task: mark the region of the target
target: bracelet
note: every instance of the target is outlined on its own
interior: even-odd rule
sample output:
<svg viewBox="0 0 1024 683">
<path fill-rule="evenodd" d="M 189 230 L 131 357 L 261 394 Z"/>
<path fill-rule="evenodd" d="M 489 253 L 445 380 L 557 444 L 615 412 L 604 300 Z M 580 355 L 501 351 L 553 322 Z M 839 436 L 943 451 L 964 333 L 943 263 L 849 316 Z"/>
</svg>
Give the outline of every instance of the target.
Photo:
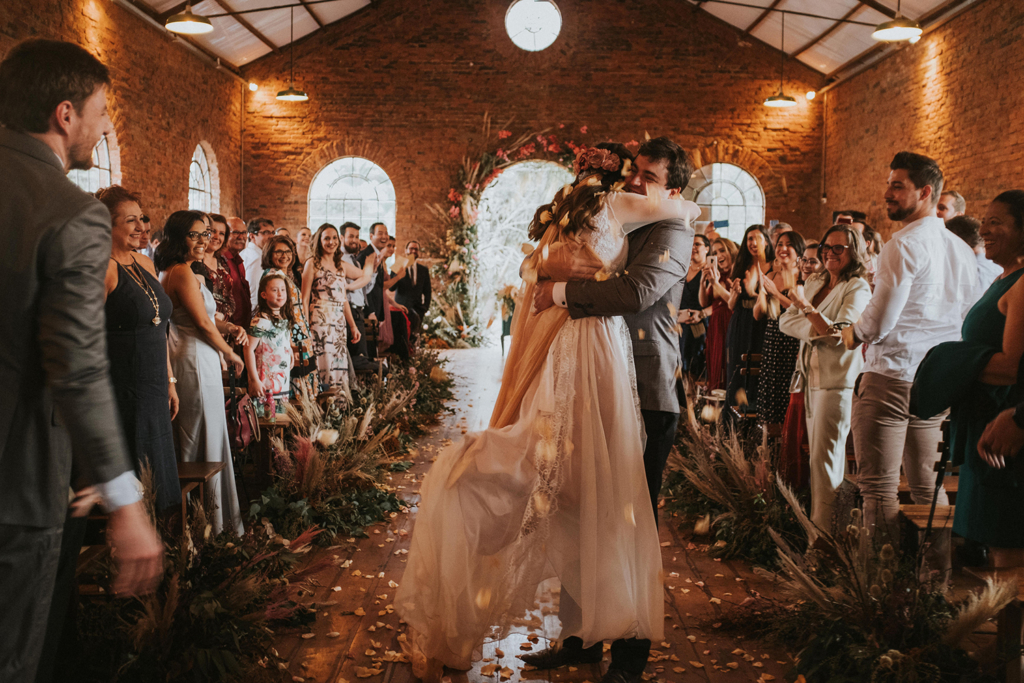
<svg viewBox="0 0 1024 683">
<path fill-rule="evenodd" d="M 168 379 L 168 383 L 171 384 L 175 384 L 179 381 L 174 377 L 169 377 Z"/>
</svg>

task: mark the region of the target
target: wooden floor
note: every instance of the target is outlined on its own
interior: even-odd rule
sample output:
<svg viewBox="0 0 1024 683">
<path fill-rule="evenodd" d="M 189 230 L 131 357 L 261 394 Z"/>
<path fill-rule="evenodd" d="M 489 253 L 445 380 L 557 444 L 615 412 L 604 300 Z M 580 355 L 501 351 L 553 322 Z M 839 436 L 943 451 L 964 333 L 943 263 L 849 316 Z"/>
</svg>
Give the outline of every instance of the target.
<svg viewBox="0 0 1024 683">
<path fill-rule="evenodd" d="M 367 539 L 350 539 L 330 551 L 338 565 L 318 576 L 319 588 L 305 600 L 321 605 L 315 624 L 306 634 L 279 634 L 275 645 L 296 680 L 355 683 L 361 676 L 371 683 L 412 682 L 411 665 L 400 660 L 403 627 L 391 604 L 405 567 L 420 483 L 439 450 L 468 431 L 486 426 L 500 381 L 502 361 L 498 348 L 451 351 L 449 369 L 457 378 L 455 412 L 420 442 L 412 470 L 394 475 L 392 483 L 411 507 L 408 514 L 397 514 L 390 522 L 371 529 Z M 650 678 L 666 681 L 782 681 L 792 654 L 723 635 L 713 628 L 716 618 L 757 591 L 771 593 L 771 587 L 742 563 L 713 561 L 669 519 L 661 525 L 665 577 L 666 640 L 655 644 L 647 671 Z M 536 610 L 506 640 L 485 645 L 485 659 L 468 672 L 448 672 L 452 681 L 550 681 L 597 682 L 607 662 L 570 669 L 524 672 L 519 655 L 527 643 L 535 652 L 558 635 L 557 585 L 542 588 Z"/>
</svg>

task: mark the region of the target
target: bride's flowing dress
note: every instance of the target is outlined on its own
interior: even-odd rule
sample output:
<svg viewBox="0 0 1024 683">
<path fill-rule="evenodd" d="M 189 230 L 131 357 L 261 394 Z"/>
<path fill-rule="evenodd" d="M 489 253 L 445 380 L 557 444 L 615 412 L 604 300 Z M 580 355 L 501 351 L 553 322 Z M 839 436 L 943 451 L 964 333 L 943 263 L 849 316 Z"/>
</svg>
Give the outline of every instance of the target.
<svg viewBox="0 0 1024 683">
<path fill-rule="evenodd" d="M 513 342 L 490 428 L 471 434 L 439 455 L 425 479 L 407 567 L 394 606 L 412 629 L 415 656 L 431 658 L 453 668 L 468 669 L 486 638 L 503 638 L 512 622 L 534 606 L 539 583 L 554 576 L 560 580 L 564 606 L 567 594 L 580 610 L 562 610 L 561 639 L 578 635 L 587 647 L 600 640 L 632 637 L 662 640 L 664 615 L 660 545 L 644 472 L 642 427 L 629 332 L 620 317 L 569 318 L 566 311 L 557 307 L 533 316 L 531 285 L 513 323 Z M 612 193 L 593 221 L 597 229 L 580 237 L 613 277 L 622 272 L 628 249 L 615 210 L 621 193 Z M 538 249 L 556 248 L 556 237 L 547 234 Z"/>
</svg>

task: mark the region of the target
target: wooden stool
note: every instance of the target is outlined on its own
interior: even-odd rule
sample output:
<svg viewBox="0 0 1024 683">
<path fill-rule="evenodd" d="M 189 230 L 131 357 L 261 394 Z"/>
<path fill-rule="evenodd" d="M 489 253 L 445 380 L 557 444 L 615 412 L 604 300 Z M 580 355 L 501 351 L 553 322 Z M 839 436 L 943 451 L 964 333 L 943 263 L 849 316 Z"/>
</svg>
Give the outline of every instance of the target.
<svg viewBox="0 0 1024 683">
<path fill-rule="evenodd" d="M 187 521 L 187 497 L 192 491 L 196 491 L 201 502 L 205 505 L 205 486 L 214 476 L 224 470 L 226 466 L 226 462 L 180 462 L 177 464 L 179 483 L 182 491 L 181 500 L 181 521 L 183 534 Z"/>
<path fill-rule="evenodd" d="M 1022 618 L 1022 603 L 1024 603 L 1024 568 L 989 569 L 965 568 L 965 572 L 984 581 L 990 579 L 1009 582 L 1016 587 L 1017 596 L 997 614 L 997 651 L 1001 653 L 1013 650 L 1019 653 L 1024 645 L 1024 618 Z M 1019 654 L 1007 662 L 1004 677 L 1005 683 L 1024 683 L 1024 656 Z"/>
</svg>

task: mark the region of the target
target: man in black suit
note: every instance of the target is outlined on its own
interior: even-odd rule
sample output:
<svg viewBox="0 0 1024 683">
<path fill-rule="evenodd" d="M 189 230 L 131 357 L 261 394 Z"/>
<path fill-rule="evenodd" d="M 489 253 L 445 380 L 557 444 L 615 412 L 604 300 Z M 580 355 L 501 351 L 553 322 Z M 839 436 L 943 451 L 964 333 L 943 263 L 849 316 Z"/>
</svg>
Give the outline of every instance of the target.
<svg viewBox="0 0 1024 683">
<path fill-rule="evenodd" d="M 390 310 L 386 288 L 387 276 L 384 251 L 389 240 L 388 229 L 384 223 L 378 222 L 371 225 L 369 245 L 359 253 L 358 266 L 363 269 L 368 258 L 375 258 L 376 265 L 374 277 L 366 291 L 366 305 L 365 312 L 367 320 L 383 321 L 385 313 L 389 314 L 395 337 L 390 349 L 402 359 L 409 359 L 408 332 L 405 317 L 399 312 Z"/>
<path fill-rule="evenodd" d="M 153 589 L 162 571 L 162 544 L 144 510 L 121 429 L 110 381 L 104 319 L 104 278 L 111 250 L 111 219 L 104 205 L 78 188 L 65 176 L 70 169 L 90 169 L 93 146 L 112 129 L 106 106 L 109 71 L 94 56 L 74 44 L 30 39 L 13 48 L 0 64 L 0 222 L 0 287 L 10 304 L 4 314 L 0 391 L 0 635 L 0 679 L 7 683 L 31 683 L 35 678 L 53 594 L 71 587 L 55 586 L 64 526 L 69 509 L 72 464 L 102 498 L 109 515 L 106 537 L 115 550 L 120 572 L 114 589 L 129 593 Z M 84 514 L 89 511 L 83 501 L 74 508 Z"/>
<path fill-rule="evenodd" d="M 410 260 L 394 286 L 396 302 L 406 307 L 409 311 L 413 336 L 421 328 L 421 324 L 429 310 L 432 298 L 432 294 L 429 268 L 417 262 L 420 252 L 420 246 L 418 241 L 412 240 L 406 244 L 405 252 Z"/>
</svg>

